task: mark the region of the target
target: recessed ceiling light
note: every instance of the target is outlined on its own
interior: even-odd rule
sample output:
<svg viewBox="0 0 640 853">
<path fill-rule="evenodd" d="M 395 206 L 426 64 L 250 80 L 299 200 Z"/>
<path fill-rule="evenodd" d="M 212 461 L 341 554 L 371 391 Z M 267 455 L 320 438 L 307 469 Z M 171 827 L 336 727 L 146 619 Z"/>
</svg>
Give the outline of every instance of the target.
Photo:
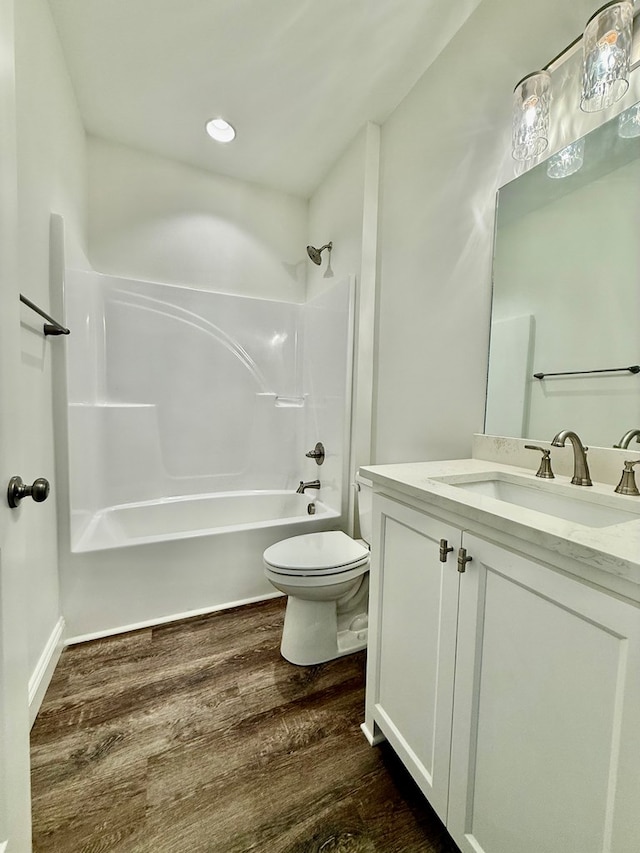
<svg viewBox="0 0 640 853">
<path fill-rule="evenodd" d="M 235 137 L 236 133 L 234 127 L 222 118 L 215 118 L 210 120 L 206 124 L 206 130 L 209 136 L 215 140 L 221 142 L 231 142 Z"/>
</svg>

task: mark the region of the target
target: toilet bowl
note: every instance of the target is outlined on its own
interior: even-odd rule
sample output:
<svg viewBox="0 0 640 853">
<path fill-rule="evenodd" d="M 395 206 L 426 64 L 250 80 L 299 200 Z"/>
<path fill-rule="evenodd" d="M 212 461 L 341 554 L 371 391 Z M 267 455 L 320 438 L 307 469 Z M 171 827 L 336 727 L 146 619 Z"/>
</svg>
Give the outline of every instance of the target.
<svg viewBox="0 0 640 853">
<path fill-rule="evenodd" d="M 280 653 L 286 660 L 299 665 L 313 665 L 364 649 L 367 642 L 367 619 L 369 552 L 366 539 L 370 539 L 371 499 L 371 483 L 358 476 L 356 480 L 358 489 L 358 507 L 362 533 L 366 540 L 355 540 L 340 530 L 307 534 L 282 540 L 266 549 L 263 556 L 266 577 L 274 587 L 288 596 Z"/>
</svg>

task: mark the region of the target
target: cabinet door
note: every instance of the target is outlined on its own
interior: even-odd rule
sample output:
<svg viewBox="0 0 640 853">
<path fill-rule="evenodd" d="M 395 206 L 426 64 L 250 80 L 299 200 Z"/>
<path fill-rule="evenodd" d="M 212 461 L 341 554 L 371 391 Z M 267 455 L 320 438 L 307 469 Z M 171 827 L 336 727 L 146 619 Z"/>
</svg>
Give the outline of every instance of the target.
<svg viewBox="0 0 640 853">
<path fill-rule="evenodd" d="M 373 719 L 404 762 L 438 814 L 445 820 L 447 807 L 458 585 L 456 557 L 460 534 L 458 530 L 395 501 L 376 496 L 374 507 L 376 521 L 372 560 L 372 603 L 375 613 L 372 635 L 376 637 L 372 680 L 368 691 L 373 694 Z M 440 541 L 444 537 L 453 548 L 444 563 L 439 560 Z"/>
<path fill-rule="evenodd" d="M 526 558 L 465 533 L 463 542 L 472 560 L 461 578 L 448 829 L 463 853 L 637 853 L 640 843 L 640 611 L 634 606 Z"/>
</svg>

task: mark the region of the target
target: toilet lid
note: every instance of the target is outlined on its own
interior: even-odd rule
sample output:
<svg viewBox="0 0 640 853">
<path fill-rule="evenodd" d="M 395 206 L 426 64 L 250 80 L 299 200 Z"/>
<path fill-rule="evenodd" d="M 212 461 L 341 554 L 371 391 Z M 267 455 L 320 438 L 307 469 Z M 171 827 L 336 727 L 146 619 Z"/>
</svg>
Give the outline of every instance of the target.
<svg viewBox="0 0 640 853">
<path fill-rule="evenodd" d="M 360 565 L 368 560 L 369 552 L 365 547 L 341 531 L 330 531 L 309 534 L 288 538 L 277 543 L 266 549 L 263 556 L 265 563 L 275 568 L 292 572 L 317 572 L 350 568 Z"/>
</svg>

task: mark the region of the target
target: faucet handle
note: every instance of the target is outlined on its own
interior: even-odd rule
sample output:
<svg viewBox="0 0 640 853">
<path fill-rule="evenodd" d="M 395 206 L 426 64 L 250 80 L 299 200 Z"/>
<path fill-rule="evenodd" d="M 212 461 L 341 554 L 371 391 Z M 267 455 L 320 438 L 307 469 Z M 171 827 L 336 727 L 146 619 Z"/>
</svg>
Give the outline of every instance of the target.
<svg viewBox="0 0 640 853">
<path fill-rule="evenodd" d="M 314 449 L 307 452 L 305 456 L 309 458 L 315 459 L 317 465 L 319 466 L 323 464 L 325 457 L 325 450 L 323 445 L 321 442 L 317 442 Z"/>
<path fill-rule="evenodd" d="M 537 450 L 541 452 L 542 456 L 538 470 L 535 476 L 541 478 L 551 479 L 555 477 L 551 467 L 550 450 L 538 446 L 530 445 L 525 445 L 525 449 Z"/>
<path fill-rule="evenodd" d="M 640 464 L 640 460 L 636 460 L 634 461 L 624 461 L 624 469 L 620 481 L 614 491 L 620 494 L 637 496 L 640 495 L 640 491 L 637 486 L 633 466 Z"/>
</svg>

